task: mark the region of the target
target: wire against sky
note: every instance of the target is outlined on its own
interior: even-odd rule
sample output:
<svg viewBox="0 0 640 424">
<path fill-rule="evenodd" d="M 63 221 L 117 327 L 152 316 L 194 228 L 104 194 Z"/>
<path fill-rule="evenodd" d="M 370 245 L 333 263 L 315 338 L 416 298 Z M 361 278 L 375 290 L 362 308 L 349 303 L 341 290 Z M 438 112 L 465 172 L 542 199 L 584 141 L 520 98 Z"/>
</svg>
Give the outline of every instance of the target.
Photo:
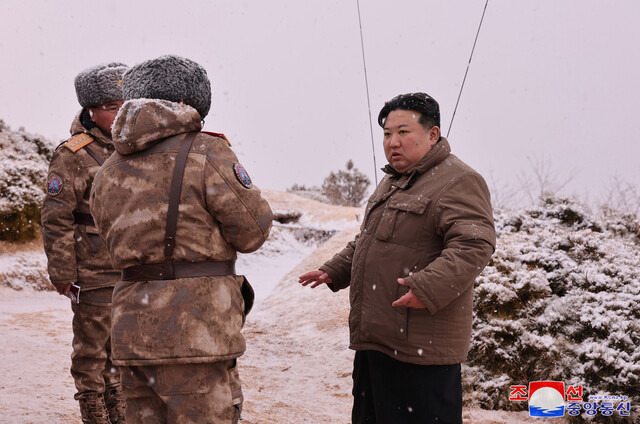
<svg viewBox="0 0 640 424">
<path fill-rule="evenodd" d="M 359 0 L 356 0 L 358 15 L 359 26 L 364 74 L 369 120 L 370 133 L 372 149 L 374 170 L 374 175 L 376 186 L 378 182 L 377 177 L 377 168 L 375 152 L 375 143 L 373 134 L 373 130 L 370 101 L 370 95 L 368 81 L 364 43 L 363 35 L 361 14 Z M 488 4 L 488 0 L 486 0 L 482 15 L 478 27 L 467 66 L 465 72 L 461 86 L 454 109 L 446 137 L 448 138 L 452 127 L 464 87 L 477 42 Z"/>
<path fill-rule="evenodd" d="M 474 52 L 483 21 L 488 4 L 488 0 L 486 1 L 481 18 L 475 38 L 470 56 L 464 76 L 460 91 L 454 109 L 446 137 L 448 138 L 456 113 L 461 96 L 467 76 Z"/>
<path fill-rule="evenodd" d="M 367 72 L 365 54 L 364 44 L 363 37 L 362 24 L 360 10 L 359 0 L 356 0 L 357 5 L 359 25 L 361 42 L 361 47 L 363 62 L 364 74 L 366 90 L 369 119 L 370 133 L 373 156 L 374 174 L 375 181 L 376 187 L 378 182 L 377 177 L 377 169 L 375 151 L 375 144 L 374 140 L 372 122 L 369 90 Z"/>
</svg>

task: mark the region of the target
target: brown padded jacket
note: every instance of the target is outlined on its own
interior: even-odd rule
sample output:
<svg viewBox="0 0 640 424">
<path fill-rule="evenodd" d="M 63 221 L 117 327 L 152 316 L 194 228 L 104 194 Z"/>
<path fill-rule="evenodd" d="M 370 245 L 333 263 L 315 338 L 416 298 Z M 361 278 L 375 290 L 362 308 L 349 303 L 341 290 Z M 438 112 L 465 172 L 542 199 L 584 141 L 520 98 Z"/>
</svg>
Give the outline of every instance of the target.
<svg viewBox="0 0 640 424">
<path fill-rule="evenodd" d="M 473 287 L 475 279 L 488 262 L 495 248 L 496 240 L 489 191 L 483 177 L 451 153 L 448 141 L 442 137 L 426 156 L 408 172 L 399 175 L 389 164 L 384 170 L 387 174 L 368 201 L 360 233 L 338 254 L 319 268 L 328 273 L 332 281 L 328 288 L 336 291 L 350 286 L 350 347 L 355 350 L 378 350 L 400 361 L 424 365 L 456 364 L 464 361 L 469 348 L 472 318 Z M 423 309 L 390 306 L 394 301 L 406 293 L 410 287 L 427 308 Z M 404 278 L 409 287 L 398 285 L 397 278 Z"/>
</svg>

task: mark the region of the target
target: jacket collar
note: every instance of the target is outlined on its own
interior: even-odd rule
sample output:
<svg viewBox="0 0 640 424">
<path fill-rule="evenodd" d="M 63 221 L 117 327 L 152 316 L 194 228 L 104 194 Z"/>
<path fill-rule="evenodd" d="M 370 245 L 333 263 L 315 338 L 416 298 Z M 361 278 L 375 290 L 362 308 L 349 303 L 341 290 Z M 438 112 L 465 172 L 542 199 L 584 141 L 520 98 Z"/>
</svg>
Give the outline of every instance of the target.
<svg viewBox="0 0 640 424">
<path fill-rule="evenodd" d="M 173 135 L 194 131 L 200 131 L 202 127 L 200 115 L 194 108 L 188 105 L 164 100 L 148 99 L 135 99 L 126 101 L 122 106 L 115 119 L 112 129 L 113 142 L 116 150 L 119 154 L 126 155 L 145 150 L 162 140 Z"/>
<path fill-rule="evenodd" d="M 72 136 L 74 136 L 83 133 L 90 135 L 94 140 L 96 142 L 103 147 L 111 146 L 113 144 L 110 138 L 103 133 L 97 126 L 89 129 L 82 123 L 82 114 L 87 112 L 85 107 L 78 112 L 71 125 L 70 132 Z"/>
<path fill-rule="evenodd" d="M 405 173 L 400 173 L 394 169 L 391 165 L 387 164 L 382 170 L 393 180 L 393 184 L 402 189 L 413 182 L 417 177 L 442 162 L 446 157 L 450 155 L 451 151 L 448 141 L 445 137 L 441 137 L 440 139 L 426 155 L 413 167 Z"/>
</svg>

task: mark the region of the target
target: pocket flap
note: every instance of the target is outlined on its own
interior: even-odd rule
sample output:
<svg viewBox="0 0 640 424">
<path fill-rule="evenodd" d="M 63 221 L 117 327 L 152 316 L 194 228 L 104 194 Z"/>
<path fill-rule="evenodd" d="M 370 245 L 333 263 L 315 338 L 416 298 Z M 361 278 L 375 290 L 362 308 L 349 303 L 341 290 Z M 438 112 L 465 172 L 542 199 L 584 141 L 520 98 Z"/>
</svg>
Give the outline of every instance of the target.
<svg viewBox="0 0 640 424">
<path fill-rule="evenodd" d="M 430 201 L 430 199 L 423 195 L 412 195 L 401 193 L 397 193 L 390 199 L 389 204 L 389 208 L 394 209 L 400 210 L 417 214 L 421 214 L 425 212 L 426 208 Z"/>
</svg>

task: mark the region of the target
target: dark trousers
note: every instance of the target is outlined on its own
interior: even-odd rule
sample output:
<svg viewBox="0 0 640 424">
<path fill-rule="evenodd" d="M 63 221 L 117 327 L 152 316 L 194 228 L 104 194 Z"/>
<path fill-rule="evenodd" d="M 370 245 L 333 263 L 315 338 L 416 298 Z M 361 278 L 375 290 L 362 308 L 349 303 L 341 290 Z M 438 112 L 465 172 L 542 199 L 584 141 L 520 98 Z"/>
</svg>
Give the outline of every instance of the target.
<svg viewBox="0 0 640 424">
<path fill-rule="evenodd" d="M 417 365 L 399 361 L 377 351 L 357 351 L 355 355 L 353 375 L 354 384 L 353 389 L 354 403 L 352 413 L 352 424 L 423 424 L 427 423 L 448 424 L 462 424 L 462 401 L 461 368 L 460 364 L 446 365 Z"/>
</svg>

